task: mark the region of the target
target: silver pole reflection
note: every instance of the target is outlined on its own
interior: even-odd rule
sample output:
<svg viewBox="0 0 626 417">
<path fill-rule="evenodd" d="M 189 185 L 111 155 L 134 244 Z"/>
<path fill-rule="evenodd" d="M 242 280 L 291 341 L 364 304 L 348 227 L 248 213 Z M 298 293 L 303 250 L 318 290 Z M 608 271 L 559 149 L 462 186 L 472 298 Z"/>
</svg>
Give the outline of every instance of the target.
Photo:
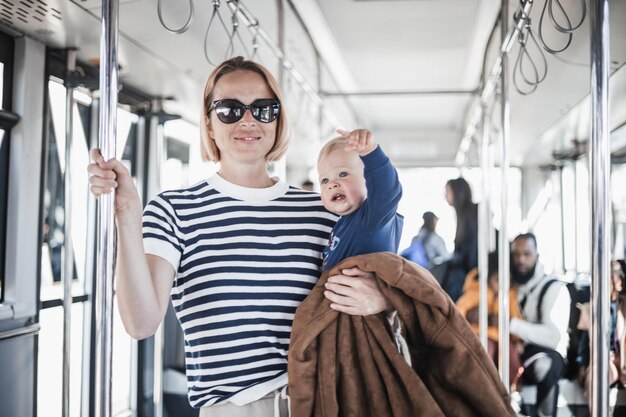
<svg viewBox="0 0 626 417">
<path fill-rule="evenodd" d="M 96 396 L 95 413 L 96 417 L 112 417 L 112 342 L 114 259 L 115 253 L 114 193 L 99 196 L 98 225 L 99 236 L 97 247 L 96 321 L 96 377 L 95 386 Z M 101 46 L 100 53 L 100 94 L 99 146 L 105 161 L 116 156 L 116 121 L 118 82 L 117 61 L 118 26 L 118 0 L 102 0 Z"/>
<path fill-rule="evenodd" d="M 595 0 L 590 2 L 591 42 L 591 112 L 592 118 L 590 148 L 590 167 L 592 187 L 592 210 L 591 214 L 592 230 L 592 252 L 591 321 L 592 341 L 591 350 L 592 376 L 592 394 L 591 401 L 592 417 L 603 417 L 609 415 L 608 384 L 609 340 L 609 282 L 611 270 L 610 263 L 609 193 L 610 187 L 609 108 L 609 82 L 610 60 L 609 25 L 609 0 Z"/>
<path fill-rule="evenodd" d="M 76 65 L 76 59 L 77 51 L 73 49 L 67 49 L 66 80 L 65 149 L 64 194 L 64 234 L 63 257 L 63 346 L 62 373 L 62 417 L 69 417 L 70 413 L 70 363 L 72 291 L 72 282 L 74 274 L 74 259 L 71 232 L 72 205 L 71 182 L 71 151 L 73 144 L 73 131 L 74 85 L 71 77 Z"/>
<path fill-rule="evenodd" d="M 487 288 L 488 286 L 488 264 L 489 238 L 491 229 L 490 220 L 490 201 L 491 197 L 490 182 L 490 175 L 491 167 L 489 163 L 489 148 L 491 124 L 491 110 L 486 105 L 483 111 L 483 123 L 481 143 L 480 160 L 482 175 L 482 198 L 479 204 L 478 239 L 479 301 L 479 335 L 481 343 L 486 351 L 488 348 L 488 339 L 487 335 L 488 321 Z"/>
<path fill-rule="evenodd" d="M 509 254 L 510 250 L 508 240 L 508 185 L 510 116 L 509 103 L 509 71 L 508 54 L 502 54 L 502 70 L 500 75 L 501 91 L 501 127 L 502 133 L 500 170 L 501 168 L 501 217 L 499 239 L 499 353 L 499 373 L 506 390 L 510 391 L 509 382 L 509 283 Z M 501 36 L 505 40 L 508 30 L 508 0 L 501 0 Z"/>
</svg>

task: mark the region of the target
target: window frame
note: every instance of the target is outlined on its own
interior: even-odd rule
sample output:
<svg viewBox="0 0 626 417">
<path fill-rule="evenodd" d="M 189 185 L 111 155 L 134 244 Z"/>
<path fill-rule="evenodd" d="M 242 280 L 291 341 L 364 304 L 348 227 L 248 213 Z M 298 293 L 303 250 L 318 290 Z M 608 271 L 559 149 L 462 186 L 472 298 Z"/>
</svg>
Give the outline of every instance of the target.
<svg viewBox="0 0 626 417">
<path fill-rule="evenodd" d="M 6 255 L 6 235 L 8 192 L 8 186 L 10 134 L 11 129 L 17 122 L 19 118 L 16 114 L 11 112 L 12 106 L 12 92 L 13 76 L 14 54 L 14 39 L 10 36 L 4 33 L 0 32 L 0 61 L 3 64 L 2 69 L 2 101 L 0 104 L 0 128 L 3 132 L 3 137 L 0 146 L 0 305 L 4 302 L 6 291 L 6 279 L 5 275 Z"/>
</svg>

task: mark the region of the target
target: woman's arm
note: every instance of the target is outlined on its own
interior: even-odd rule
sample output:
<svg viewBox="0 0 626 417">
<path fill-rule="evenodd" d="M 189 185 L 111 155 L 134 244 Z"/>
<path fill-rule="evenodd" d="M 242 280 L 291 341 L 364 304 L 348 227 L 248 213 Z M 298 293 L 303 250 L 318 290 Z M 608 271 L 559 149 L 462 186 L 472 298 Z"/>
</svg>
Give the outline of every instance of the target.
<svg viewBox="0 0 626 417">
<path fill-rule="evenodd" d="M 141 339 L 153 335 L 165 315 L 175 272 L 171 264 L 159 257 L 145 254 L 142 233 L 142 205 L 130 173 L 120 161 L 113 159 L 105 162 L 98 149 L 92 149 L 90 153 L 93 162 L 87 167 L 90 175 L 91 192 L 97 197 L 115 191 L 115 213 L 118 236 L 118 243 L 116 273 L 116 292 L 121 317 L 127 332 L 134 338 Z"/>
</svg>

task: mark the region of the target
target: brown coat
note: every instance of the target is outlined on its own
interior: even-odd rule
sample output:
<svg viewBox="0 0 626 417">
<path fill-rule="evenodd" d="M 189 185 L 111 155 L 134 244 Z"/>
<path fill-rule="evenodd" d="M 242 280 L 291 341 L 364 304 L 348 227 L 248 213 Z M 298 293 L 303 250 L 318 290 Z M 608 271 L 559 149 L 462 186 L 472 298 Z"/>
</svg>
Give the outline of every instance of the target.
<svg viewBox="0 0 626 417">
<path fill-rule="evenodd" d="M 317 285 L 297 310 L 293 324 L 289 354 L 288 371 L 292 413 L 296 417 L 387 417 L 440 417 L 497 417 L 516 416 L 510 406 L 510 400 L 492 362 L 465 320 L 458 312 L 450 299 L 426 270 L 391 253 L 377 253 L 357 256 L 347 259 L 322 275 Z M 354 265 L 363 270 L 375 272 L 382 292 L 395 307 L 401 320 L 404 335 L 410 350 L 413 368 L 408 365 L 398 351 L 388 329 L 384 313 L 365 317 L 342 314 L 330 309 L 329 302 L 323 294 L 327 277 Z"/>
</svg>

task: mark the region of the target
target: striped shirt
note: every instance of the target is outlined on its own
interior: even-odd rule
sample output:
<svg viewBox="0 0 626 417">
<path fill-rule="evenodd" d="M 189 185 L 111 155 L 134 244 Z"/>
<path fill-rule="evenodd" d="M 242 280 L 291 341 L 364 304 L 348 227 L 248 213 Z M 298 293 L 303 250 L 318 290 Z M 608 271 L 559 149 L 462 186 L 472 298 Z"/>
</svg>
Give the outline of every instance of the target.
<svg viewBox="0 0 626 417">
<path fill-rule="evenodd" d="M 194 408 L 227 401 L 241 406 L 256 400 L 287 384 L 287 355 L 292 322 L 297 307 L 314 287 L 320 275 L 321 255 L 336 217 L 323 208 L 318 194 L 293 188 L 282 182 L 263 189 L 246 188 L 228 182 L 216 174 L 212 177 L 187 189 L 163 192 L 148 204 L 144 212 L 143 234 L 146 253 L 157 255 L 173 265 L 176 275 L 171 293 L 172 302 L 184 333 L 189 401 Z"/>
</svg>

